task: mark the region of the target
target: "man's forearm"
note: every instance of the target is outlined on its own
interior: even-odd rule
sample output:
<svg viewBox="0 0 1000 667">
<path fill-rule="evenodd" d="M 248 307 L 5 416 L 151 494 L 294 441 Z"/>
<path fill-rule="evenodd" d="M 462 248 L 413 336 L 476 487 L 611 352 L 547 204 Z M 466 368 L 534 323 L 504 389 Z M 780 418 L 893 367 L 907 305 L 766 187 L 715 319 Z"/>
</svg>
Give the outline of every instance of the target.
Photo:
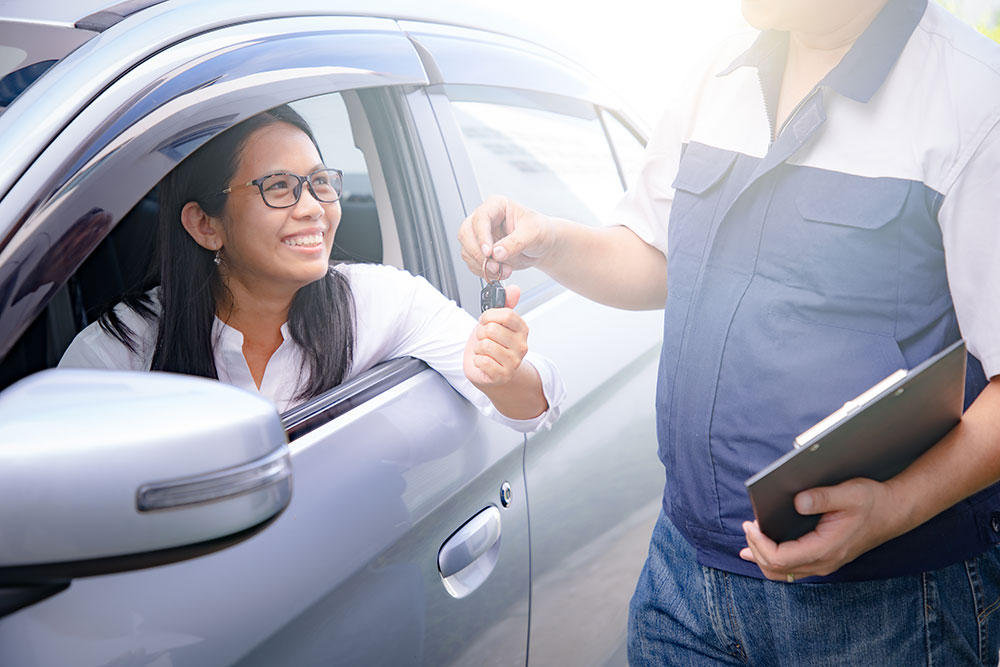
<svg viewBox="0 0 1000 667">
<path fill-rule="evenodd" d="M 632 310 L 647 310 L 663 308 L 666 297 L 666 259 L 659 250 L 647 244 L 626 227 L 595 228 L 561 219 L 553 219 L 555 237 L 550 251 L 538 266 L 557 281 L 592 300 L 615 307 Z"/>
<path fill-rule="evenodd" d="M 936 445 L 900 474 L 887 482 L 897 503 L 899 513 L 895 518 L 893 531 L 897 536 L 925 522 L 949 507 L 1000 479 L 1000 376 L 994 378 L 967 410 L 959 424 Z"/>
</svg>

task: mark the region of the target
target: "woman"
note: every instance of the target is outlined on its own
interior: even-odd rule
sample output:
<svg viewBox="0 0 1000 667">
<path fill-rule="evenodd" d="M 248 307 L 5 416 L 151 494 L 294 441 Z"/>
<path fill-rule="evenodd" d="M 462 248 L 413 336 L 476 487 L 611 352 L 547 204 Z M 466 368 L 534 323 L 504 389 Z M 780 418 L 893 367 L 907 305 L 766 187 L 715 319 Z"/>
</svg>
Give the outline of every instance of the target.
<svg viewBox="0 0 1000 667">
<path fill-rule="evenodd" d="M 420 277 L 382 265 L 330 265 L 329 258 L 340 217 L 340 172 L 325 166 L 310 128 L 294 110 L 284 106 L 256 115 L 210 140 L 170 173 L 160 185 L 159 287 L 147 293 L 128 296 L 78 335 L 64 354 L 59 366 L 172 371 L 217 379 L 265 395 L 282 411 L 315 396 L 385 360 L 406 355 L 424 359 L 483 412 L 519 430 L 537 430 L 554 422 L 563 392 L 557 372 L 549 361 L 533 355 L 523 364 L 527 349 L 527 326 L 511 308 L 520 296 L 516 287 L 509 290 L 507 308 L 488 310 L 477 322 Z"/>
</svg>

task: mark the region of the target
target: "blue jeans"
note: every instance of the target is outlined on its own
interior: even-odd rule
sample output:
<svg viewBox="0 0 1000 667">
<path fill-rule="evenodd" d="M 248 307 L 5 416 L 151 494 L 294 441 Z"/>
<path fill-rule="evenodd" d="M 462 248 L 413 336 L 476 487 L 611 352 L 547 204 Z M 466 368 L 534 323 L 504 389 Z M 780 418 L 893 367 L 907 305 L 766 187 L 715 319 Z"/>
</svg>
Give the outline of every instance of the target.
<svg viewBox="0 0 1000 667">
<path fill-rule="evenodd" d="M 692 548 L 662 512 L 653 533 L 649 554 L 630 604 L 628 624 L 628 656 L 630 665 L 790 665 L 799 666 L 840 665 L 914 666 L 998 665 L 1000 654 L 1000 545 L 974 559 L 920 575 L 872 581 L 841 583 L 784 583 L 742 576 L 698 565 Z"/>
</svg>

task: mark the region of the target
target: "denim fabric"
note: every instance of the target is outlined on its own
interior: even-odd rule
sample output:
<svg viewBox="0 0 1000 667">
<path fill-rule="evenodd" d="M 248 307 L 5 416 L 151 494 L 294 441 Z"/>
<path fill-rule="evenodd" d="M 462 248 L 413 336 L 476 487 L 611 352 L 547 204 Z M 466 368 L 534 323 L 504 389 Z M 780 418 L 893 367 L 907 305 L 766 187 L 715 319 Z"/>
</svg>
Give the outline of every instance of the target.
<svg viewBox="0 0 1000 667">
<path fill-rule="evenodd" d="M 694 551 L 661 511 L 648 556 L 630 605 L 628 651 L 629 665 L 762 665 L 766 666 L 875 665 L 996 666 L 1000 657 L 1000 547 L 994 547 L 976 558 L 924 574 L 869 581 L 836 583 L 776 582 L 735 574 L 698 565 Z"/>
</svg>

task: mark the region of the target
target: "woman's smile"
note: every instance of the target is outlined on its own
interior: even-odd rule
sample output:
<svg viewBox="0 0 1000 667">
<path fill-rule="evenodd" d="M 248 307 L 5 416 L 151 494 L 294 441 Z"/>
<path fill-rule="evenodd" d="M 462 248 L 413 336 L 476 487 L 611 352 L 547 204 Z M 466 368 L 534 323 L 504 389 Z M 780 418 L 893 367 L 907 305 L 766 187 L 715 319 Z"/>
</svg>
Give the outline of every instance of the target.
<svg viewBox="0 0 1000 667">
<path fill-rule="evenodd" d="M 322 250 L 325 231 L 313 231 L 286 237 L 282 239 L 282 243 L 293 248 L 304 250 Z"/>
<path fill-rule="evenodd" d="M 302 182 L 298 200 L 288 206 L 276 207 L 268 205 L 256 187 L 237 189 L 230 195 L 221 228 L 224 239 L 222 257 L 226 280 L 231 289 L 236 281 L 248 292 L 283 290 L 291 297 L 301 287 L 327 275 L 334 236 L 340 220 L 339 202 L 324 202 L 317 199 L 310 185 Z M 263 175 L 277 173 L 312 174 L 325 166 L 311 139 L 302 130 L 285 123 L 276 123 L 257 130 L 247 138 L 231 183 L 249 183 Z"/>
</svg>

